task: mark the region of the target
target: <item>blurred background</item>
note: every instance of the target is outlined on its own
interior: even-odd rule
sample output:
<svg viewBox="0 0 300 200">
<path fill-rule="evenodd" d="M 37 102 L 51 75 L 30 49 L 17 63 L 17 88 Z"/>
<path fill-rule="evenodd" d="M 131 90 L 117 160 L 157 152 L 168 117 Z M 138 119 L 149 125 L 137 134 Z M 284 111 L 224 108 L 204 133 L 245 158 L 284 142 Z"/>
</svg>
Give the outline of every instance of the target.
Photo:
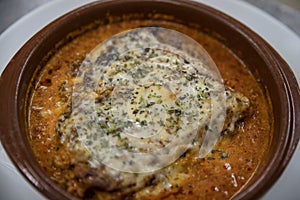
<svg viewBox="0 0 300 200">
<path fill-rule="evenodd" d="M 283 3 L 298 10 L 299 12 L 300 10 L 300 1 L 298 0 L 274 0 L 282 3 Z"/>
<path fill-rule="evenodd" d="M 264 10 L 285 24 L 300 36 L 300 0 L 242 0 L 248 2 L 259 8 Z M 27 13 L 41 5 L 54 0 L 0 0 L 0 34 L 8 27 L 14 22 L 20 18 Z M 226 4 L 228 0 L 223 0 Z"/>
</svg>

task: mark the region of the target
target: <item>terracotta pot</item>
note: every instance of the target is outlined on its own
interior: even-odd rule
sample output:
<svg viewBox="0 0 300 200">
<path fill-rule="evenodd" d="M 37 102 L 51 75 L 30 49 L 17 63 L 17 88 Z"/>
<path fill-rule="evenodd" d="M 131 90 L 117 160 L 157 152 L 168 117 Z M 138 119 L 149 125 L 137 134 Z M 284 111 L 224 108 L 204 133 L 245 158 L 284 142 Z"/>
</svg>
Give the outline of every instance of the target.
<svg viewBox="0 0 300 200">
<path fill-rule="evenodd" d="M 221 35 L 220 40 L 245 62 L 255 76 L 259 78 L 270 94 L 274 116 L 274 134 L 269 155 L 259 169 L 248 186 L 235 196 L 236 199 L 256 199 L 269 189 L 279 177 L 287 165 L 296 147 L 300 134 L 295 131 L 300 129 L 299 119 L 300 115 L 300 97 L 296 79 L 286 62 L 280 57 L 278 53 L 260 37 L 248 28 L 225 14 L 199 3 L 183 0 L 176 1 L 168 0 L 153 1 L 149 0 L 124 0 L 120 1 L 106 0 L 86 5 L 59 18 L 44 28 L 34 36 L 20 49 L 7 66 L 0 79 L 0 111 L 0 135 L 3 146 L 15 165 L 28 180 L 32 184 L 42 193 L 50 199 L 70 199 L 75 198 L 62 189 L 44 174 L 35 159 L 27 141 L 27 126 L 26 109 L 28 105 L 26 98 L 28 88 L 34 75 L 35 69 L 48 52 L 52 50 L 58 42 L 64 39 L 70 33 L 96 20 L 105 20 L 108 12 L 113 16 L 141 12 L 145 14 L 146 19 L 148 13 L 161 13 L 171 15 L 185 22 L 198 24 L 209 33 Z"/>
</svg>

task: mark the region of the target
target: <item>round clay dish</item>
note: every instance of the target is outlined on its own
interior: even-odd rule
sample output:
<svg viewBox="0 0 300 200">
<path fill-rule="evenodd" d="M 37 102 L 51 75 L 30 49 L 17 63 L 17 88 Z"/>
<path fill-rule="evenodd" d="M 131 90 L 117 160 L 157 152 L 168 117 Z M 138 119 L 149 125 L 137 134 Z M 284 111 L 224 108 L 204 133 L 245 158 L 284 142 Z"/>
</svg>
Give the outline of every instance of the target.
<svg viewBox="0 0 300 200">
<path fill-rule="evenodd" d="M 222 36 L 218 39 L 234 52 L 249 67 L 251 71 L 261 82 L 269 92 L 272 104 L 274 117 L 274 134 L 270 149 L 270 153 L 248 185 L 233 198 L 238 199 L 252 199 L 260 197 L 269 189 L 280 176 L 287 165 L 298 143 L 300 124 L 295 122 L 299 121 L 300 105 L 299 89 L 295 77 L 287 64 L 271 46 L 255 33 L 248 28 L 232 18 L 216 10 L 196 2 L 184 0 L 175 1 L 169 0 L 152 1 L 148 0 L 126 0 L 120 1 L 106 0 L 89 4 L 70 12 L 56 20 L 44 28 L 29 40 L 17 53 L 10 62 L 1 76 L 0 83 L 0 95 L 6 98 L 1 98 L 0 111 L 0 135 L 2 144 L 12 161 L 29 182 L 48 198 L 53 199 L 75 199 L 71 195 L 62 189 L 46 176 L 36 161 L 27 141 L 27 122 L 26 109 L 28 104 L 26 95 L 36 70 L 34 66 L 38 66 L 48 52 L 54 49 L 57 43 L 65 39 L 71 33 L 97 20 L 107 20 L 107 12 L 112 16 L 120 16 L 132 13 L 143 13 L 145 18 L 152 13 L 160 13 L 170 15 L 184 22 L 198 24 L 209 33 Z"/>
</svg>

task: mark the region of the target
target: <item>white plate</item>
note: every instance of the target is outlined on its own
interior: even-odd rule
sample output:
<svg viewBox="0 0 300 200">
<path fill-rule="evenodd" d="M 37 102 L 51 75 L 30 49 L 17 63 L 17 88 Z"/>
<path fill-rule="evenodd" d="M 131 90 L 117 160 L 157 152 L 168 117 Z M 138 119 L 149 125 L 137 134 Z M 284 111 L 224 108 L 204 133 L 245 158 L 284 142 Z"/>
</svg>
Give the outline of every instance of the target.
<svg viewBox="0 0 300 200">
<path fill-rule="evenodd" d="M 242 1 L 222 0 L 197 0 L 222 11 L 227 14 L 237 19 L 245 24 L 261 36 L 274 47 L 287 62 L 295 73 L 298 81 L 300 80 L 300 38 L 293 32 L 284 25 L 266 13 L 249 4 Z M 56 18 L 71 10 L 94 0 L 56 0 L 42 6 L 20 19 L 0 35 L 0 74 L 17 51 L 26 41 L 43 27 Z M 29 184 L 25 180 L 14 167 L 0 144 L 0 199 L 12 200 L 19 199 L 33 199 L 42 200 L 46 198 L 40 194 Z M 265 200 L 284 199 L 295 200 L 300 198 L 300 148 L 299 145 L 292 159 L 282 176 L 263 198 Z"/>
</svg>

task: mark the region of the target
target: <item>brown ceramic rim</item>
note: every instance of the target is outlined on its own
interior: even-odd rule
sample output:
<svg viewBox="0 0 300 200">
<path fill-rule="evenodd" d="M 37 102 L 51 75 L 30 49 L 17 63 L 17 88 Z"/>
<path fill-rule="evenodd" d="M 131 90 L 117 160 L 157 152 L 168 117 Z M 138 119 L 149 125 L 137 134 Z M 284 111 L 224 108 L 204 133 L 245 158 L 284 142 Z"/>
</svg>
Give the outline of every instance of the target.
<svg viewBox="0 0 300 200">
<path fill-rule="evenodd" d="M 201 18 L 203 26 L 223 36 L 221 40 L 249 66 L 251 71 L 261 79 L 262 83 L 270 93 L 274 113 L 275 127 L 274 131 L 282 134 L 274 136 L 270 149 L 272 155 L 266 161 L 267 165 L 262 165 L 260 169 L 267 173 L 258 171 L 259 175 L 254 183 L 236 195 L 234 199 L 251 199 L 260 197 L 269 189 L 280 176 L 287 165 L 297 145 L 300 135 L 300 124 L 295 122 L 300 118 L 300 98 L 298 84 L 290 68 L 274 49 L 260 37 L 248 28 L 232 18 L 214 9 L 196 2 L 185 0 L 174 1 L 170 0 L 125 0 L 121 1 L 111 0 L 106 0 L 92 3 L 72 11 L 56 20 L 44 28 L 30 39 L 16 54 L 9 63 L 0 78 L 0 92 L 1 98 L 0 103 L 0 137 L 4 148 L 15 165 L 28 181 L 47 197 L 51 199 L 75 199 L 71 195 L 62 189 L 49 178 L 45 174 L 36 162 L 28 144 L 26 136 L 26 121 L 25 110 L 27 105 L 26 100 L 26 94 L 35 70 L 42 58 L 55 47 L 55 45 L 71 32 L 98 19 L 105 19 L 107 13 L 114 15 L 133 13 L 160 13 L 172 15 L 185 21 L 197 23 Z M 256 69 L 254 65 L 256 63 L 267 66 L 261 69 Z"/>
</svg>

